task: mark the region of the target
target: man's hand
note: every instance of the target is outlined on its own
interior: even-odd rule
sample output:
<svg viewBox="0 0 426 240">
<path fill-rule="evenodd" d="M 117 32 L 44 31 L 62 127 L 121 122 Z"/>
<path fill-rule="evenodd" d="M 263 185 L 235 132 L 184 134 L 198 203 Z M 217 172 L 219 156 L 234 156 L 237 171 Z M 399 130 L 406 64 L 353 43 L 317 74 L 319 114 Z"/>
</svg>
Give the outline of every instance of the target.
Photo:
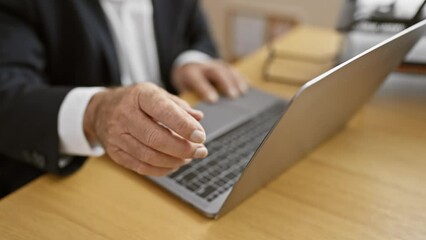
<svg viewBox="0 0 426 240">
<path fill-rule="evenodd" d="M 245 93 L 248 89 L 248 84 L 244 77 L 242 77 L 240 73 L 223 61 L 216 60 L 203 64 L 187 64 L 175 69 L 173 75 L 173 85 L 181 92 L 187 90 L 191 90 L 198 94 L 201 99 L 213 103 L 217 101 L 219 97 L 218 91 L 232 98 L 236 98 Z"/>
<path fill-rule="evenodd" d="M 168 174 L 176 170 L 183 165 L 188 164 L 192 158 L 203 158 L 207 156 L 207 150 L 203 144 L 206 138 L 204 130 L 198 121 L 203 117 L 202 113 L 193 109 L 184 101 L 149 83 L 144 83 L 138 85 L 113 89 L 98 93 L 92 99 L 87 108 L 84 119 L 84 130 L 89 140 L 100 142 L 112 159 L 117 163 L 142 175 L 160 176 Z"/>
</svg>

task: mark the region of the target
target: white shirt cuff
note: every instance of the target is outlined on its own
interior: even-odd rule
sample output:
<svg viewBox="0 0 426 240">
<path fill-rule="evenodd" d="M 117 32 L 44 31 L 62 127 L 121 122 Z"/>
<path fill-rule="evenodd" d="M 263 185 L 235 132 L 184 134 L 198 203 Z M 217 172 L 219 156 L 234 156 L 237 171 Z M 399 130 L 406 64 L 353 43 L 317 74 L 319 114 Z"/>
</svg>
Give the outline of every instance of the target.
<svg viewBox="0 0 426 240">
<path fill-rule="evenodd" d="M 84 133 L 83 124 L 84 115 L 87 107 L 92 97 L 99 92 L 105 90 L 105 88 L 99 87 L 82 87 L 80 88 L 75 88 L 68 93 L 61 105 L 58 117 L 58 129 L 60 144 L 60 153 L 64 155 L 81 156 L 100 156 L 105 153 L 104 149 L 99 145 L 94 146 L 89 143 Z"/>
<path fill-rule="evenodd" d="M 207 54 L 203 52 L 195 50 L 189 50 L 182 53 L 175 59 L 174 64 L 174 68 L 182 66 L 187 64 L 194 63 L 200 63 L 202 64 L 211 61 L 213 58 Z"/>
</svg>

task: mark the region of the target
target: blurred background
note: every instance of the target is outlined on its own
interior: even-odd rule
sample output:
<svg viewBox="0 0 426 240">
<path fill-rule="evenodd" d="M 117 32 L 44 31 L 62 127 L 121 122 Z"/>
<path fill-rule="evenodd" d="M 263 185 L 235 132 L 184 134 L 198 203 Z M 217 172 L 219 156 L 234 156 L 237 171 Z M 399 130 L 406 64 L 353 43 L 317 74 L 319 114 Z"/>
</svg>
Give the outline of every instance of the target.
<svg viewBox="0 0 426 240">
<path fill-rule="evenodd" d="M 227 60 L 233 62 L 245 56 L 274 39 L 284 35 L 291 29 L 301 24 L 334 29 L 345 34 L 346 38 L 345 42 L 357 42 L 356 46 L 352 46 L 347 56 L 341 57 L 344 59 L 369 47 L 424 18 L 426 11 L 423 7 L 426 1 L 420 0 L 319 0 L 315 1 L 297 0 L 202 0 L 206 12 L 209 17 L 215 39 L 221 50 L 222 56 Z M 416 56 L 410 56 L 412 62 L 425 62 L 426 49 L 421 46 L 426 46 L 422 41 L 414 52 L 423 53 Z"/>
</svg>

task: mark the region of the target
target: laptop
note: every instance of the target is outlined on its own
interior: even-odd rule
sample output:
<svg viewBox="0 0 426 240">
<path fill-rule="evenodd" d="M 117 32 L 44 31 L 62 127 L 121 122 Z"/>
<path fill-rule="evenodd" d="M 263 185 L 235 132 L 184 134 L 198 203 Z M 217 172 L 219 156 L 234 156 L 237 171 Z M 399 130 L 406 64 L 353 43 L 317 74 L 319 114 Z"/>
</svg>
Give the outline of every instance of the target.
<svg viewBox="0 0 426 240">
<path fill-rule="evenodd" d="M 197 160 L 166 177 L 150 177 L 150 179 L 195 208 L 207 217 L 216 218 L 228 212 L 311 151 L 343 128 L 348 120 L 368 101 L 389 74 L 398 66 L 405 56 L 426 31 L 426 20 L 405 30 L 391 38 L 306 83 L 289 102 L 255 89 L 250 89 L 246 95 L 237 100 L 221 99 L 218 104 L 212 105 L 202 103 L 195 107 L 204 112 L 205 118 L 201 123 L 205 127 L 207 135 L 206 146 L 211 154 L 206 158 Z"/>
</svg>

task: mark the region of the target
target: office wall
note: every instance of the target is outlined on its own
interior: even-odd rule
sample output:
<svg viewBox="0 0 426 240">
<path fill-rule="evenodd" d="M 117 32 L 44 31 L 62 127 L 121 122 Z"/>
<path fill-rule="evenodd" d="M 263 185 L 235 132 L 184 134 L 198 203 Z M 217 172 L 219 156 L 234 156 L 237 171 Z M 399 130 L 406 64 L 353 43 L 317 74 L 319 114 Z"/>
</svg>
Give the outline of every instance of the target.
<svg viewBox="0 0 426 240">
<path fill-rule="evenodd" d="M 224 0 L 202 0 L 204 7 L 212 25 L 215 38 L 222 51 L 222 55 L 226 58 L 229 57 L 225 47 L 229 37 L 228 31 L 229 23 L 229 15 L 234 12 L 244 12 L 262 15 L 270 15 L 280 17 L 280 16 L 293 18 L 302 23 L 324 27 L 336 27 L 340 15 L 340 11 L 343 4 L 344 0 L 317 0 L 315 1 L 301 0 Z"/>
</svg>

